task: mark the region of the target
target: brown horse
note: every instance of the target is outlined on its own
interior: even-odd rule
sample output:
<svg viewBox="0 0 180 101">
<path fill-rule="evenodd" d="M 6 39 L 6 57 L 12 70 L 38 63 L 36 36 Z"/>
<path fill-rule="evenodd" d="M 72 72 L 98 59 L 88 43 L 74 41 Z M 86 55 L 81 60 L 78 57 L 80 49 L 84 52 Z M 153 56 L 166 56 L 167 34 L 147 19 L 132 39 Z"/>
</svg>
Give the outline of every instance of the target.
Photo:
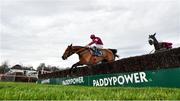
<svg viewBox="0 0 180 101">
<path fill-rule="evenodd" d="M 102 53 L 102 56 L 98 56 L 98 57 L 93 55 L 92 53 L 92 49 L 87 47 L 77 46 L 72 46 L 72 44 L 68 46 L 63 55 L 62 58 L 64 60 L 66 59 L 73 54 L 76 54 L 74 53 L 78 54 L 79 58 L 80 61 L 76 63 L 73 65 L 72 65 L 71 69 L 75 68 L 74 67 L 76 68 L 77 66 L 84 65 L 90 65 L 97 64 L 101 62 L 110 62 L 115 61 L 115 57 L 118 57 L 118 55 L 116 55 L 117 51 L 116 49 L 101 49 Z"/>
</svg>

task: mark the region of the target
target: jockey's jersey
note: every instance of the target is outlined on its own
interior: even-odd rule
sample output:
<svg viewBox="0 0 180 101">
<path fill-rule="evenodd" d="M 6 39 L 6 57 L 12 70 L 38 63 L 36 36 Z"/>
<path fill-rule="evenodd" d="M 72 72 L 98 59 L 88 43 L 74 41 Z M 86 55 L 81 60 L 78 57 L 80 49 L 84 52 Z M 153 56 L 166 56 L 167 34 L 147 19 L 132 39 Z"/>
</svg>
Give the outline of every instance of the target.
<svg viewBox="0 0 180 101">
<path fill-rule="evenodd" d="M 94 44 L 99 45 L 103 45 L 103 44 L 102 40 L 98 37 L 94 37 L 96 38 L 93 38 L 91 43 L 88 44 L 90 45 Z"/>
<path fill-rule="evenodd" d="M 168 42 L 160 42 L 163 46 L 163 47 L 168 49 L 171 48 L 172 48 L 172 43 Z"/>
</svg>

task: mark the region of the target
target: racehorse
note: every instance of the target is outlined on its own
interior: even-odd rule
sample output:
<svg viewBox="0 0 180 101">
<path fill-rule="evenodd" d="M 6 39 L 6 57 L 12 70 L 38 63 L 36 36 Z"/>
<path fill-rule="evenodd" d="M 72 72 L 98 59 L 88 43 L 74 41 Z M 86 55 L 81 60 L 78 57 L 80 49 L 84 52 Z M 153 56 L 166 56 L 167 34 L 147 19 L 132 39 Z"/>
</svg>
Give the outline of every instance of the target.
<svg viewBox="0 0 180 101">
<path fill-rule="evenodd" d="M 76 63 L 72 65 L 71 69 L 75 68 L 73 67 L 77 68 L 77 66 L 84 65 L 90 65 L 97 64 L 101 62 L 110 62 L 115 61 L 115 57 L 120 57 L 116 54 L 117 52 L 117 50 L 115 49 L 101 49 L 102 55 L 103 56 L 94 56 L 92 53 L 92 49 L 88 47 L 76 46 L 72 46 L 72 44 L 68 46 L 64 53 L 62 57 L 63 60 L 67 59 L 68 57 L 76 53 L 77 55 L 78 53 L 79 58 L 79 62 Z"/>
<path fill-rule="evenodd" d="M 164 50 L 171 49 L 172 47 L 172 43 L 166 42 L 158 42 L 155 36 L 156 34 L 155 32 L 153 35 L 149 35 L 149 43 L 150 45 L 154 45 L 155 51 L 156 52 Z"/>
</svg>

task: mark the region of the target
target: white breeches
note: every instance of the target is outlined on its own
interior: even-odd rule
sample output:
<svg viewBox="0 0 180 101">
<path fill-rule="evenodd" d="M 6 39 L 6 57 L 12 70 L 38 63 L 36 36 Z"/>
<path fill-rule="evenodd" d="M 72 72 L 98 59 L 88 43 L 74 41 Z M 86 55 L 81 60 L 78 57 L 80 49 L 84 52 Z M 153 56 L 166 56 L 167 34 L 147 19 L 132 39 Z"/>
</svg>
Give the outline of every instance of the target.
<svg viewBox="0 0 180 101">
<path fill-rule="evenodd" d="M 94 46 L 100 49 L 104 48 L 103 47 L 103 45 L 96 45 Z"/>
</svg>

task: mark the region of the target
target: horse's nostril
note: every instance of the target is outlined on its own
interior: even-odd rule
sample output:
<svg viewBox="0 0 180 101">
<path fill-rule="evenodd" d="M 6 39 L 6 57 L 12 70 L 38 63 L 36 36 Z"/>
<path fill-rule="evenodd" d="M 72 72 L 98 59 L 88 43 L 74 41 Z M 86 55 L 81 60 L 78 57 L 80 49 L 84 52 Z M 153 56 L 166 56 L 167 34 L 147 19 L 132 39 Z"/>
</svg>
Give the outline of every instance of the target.
<svg viewBox="0 0 180 101">
<path fill-rule="evenodd" d="M 65 59 L 62 55 L 62 59 L 65 60 Z"/>
</svg>

